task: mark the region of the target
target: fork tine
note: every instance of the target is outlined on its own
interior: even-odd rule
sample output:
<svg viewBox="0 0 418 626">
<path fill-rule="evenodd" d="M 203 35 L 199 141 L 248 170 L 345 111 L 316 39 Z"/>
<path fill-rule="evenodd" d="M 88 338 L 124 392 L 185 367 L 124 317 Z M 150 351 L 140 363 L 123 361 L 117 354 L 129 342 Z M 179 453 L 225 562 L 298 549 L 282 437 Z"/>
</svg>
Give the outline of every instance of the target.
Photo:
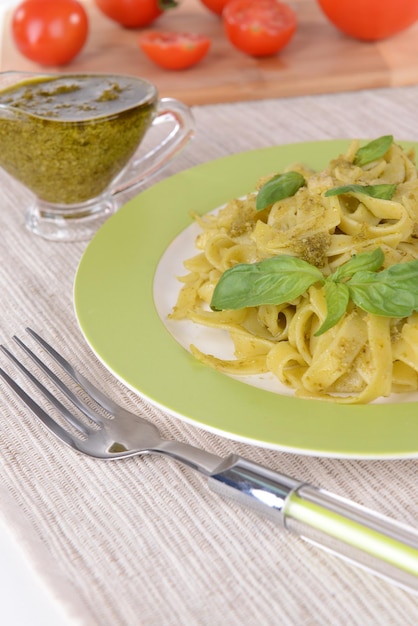
<svg viewBox="0 0 418 626">
<path fill-rule="evenodd" d="M 89 434 L 90 430 L 63 405 L 58 399 L 54 397 L 46 387 L 23 365 L 4 345 L 0 345 L 0 348 L 5 355 L 12 361 L 39 390 L 58 411 L 67 422 L 74 427 L 77 431 L 86 436 Z"/>
<path fill-rule="evenodd" d="M 13 339 L 25 352 L 44 372 L 53 382 L 67 397 L 72 403 L 90 419 L 99 426 L 103 426 L 103 421 L 95 412 L 67 387 L 43 361 L 21 340 L 17 336 L 13 336 Z"/>
<path fill-rule="evenodd" d="M 77 449 L 76 441 L 71 435 L 54 420 L 16 383 L 9 376 L 1 367 L 0 369 L 0 375 L 9 386 L 20 398 L 41 422 L 61 440 L 73 448 Z"/>
<path fill-rule="evenodd" d="M 25 330 L 36 340 L 47 353 L 54 358 L 54 359 L 75 382 L 79 384 L 81 388 L 89 394 L 99 405 L 110 413 L 120 412 L 124 409 L 120 407 L 104 394 L 79 372 L 60 354 L 47 342 L 37 333 L 27 326 Z"/>
</svg>

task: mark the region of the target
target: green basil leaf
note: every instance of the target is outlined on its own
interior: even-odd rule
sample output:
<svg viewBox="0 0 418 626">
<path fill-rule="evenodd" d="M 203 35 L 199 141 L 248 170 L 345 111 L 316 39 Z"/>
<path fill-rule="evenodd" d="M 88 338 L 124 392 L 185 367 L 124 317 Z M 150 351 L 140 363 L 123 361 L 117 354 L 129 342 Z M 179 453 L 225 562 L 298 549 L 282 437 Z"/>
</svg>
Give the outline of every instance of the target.
<svg viewBox="0 0 418 626">
<path fill-rule="evenodd" d="M 343 186 L 337 187 L 327 190 L 324 195 L 327 196 L 331 196 L 354 193 L 358 193 L 365 194 L 374 198 L 387 200 L 391 200 L 396 190 L 397 186 L 396 184 L 388 184 L 366 185 L 350 184 Z"/>
<path fill-rule="evenodd" d="M 353 163 L 361 167 L 384 156 L 393 142 L 393 135 L 386 135 L 370 142 L 358 150 Z"/>
<path fill-rule="evenodd" d="M 351 298 L 358 307 L 372 314 L 393 317 L 405 317 L 418 310 L 418 259 L 410 262 L 396 264 L 380 272 L 358 271 L 346 284 L 349 289 Z"/>
<path fill-rule="evenodd" d="M 285 198 L 293 196 L 298 190 L 298 189 L 306 184 L 304 177 L 299 173 L 294 171 L 290 171 L 285 173 L 274 176 L 261 187 L 258 193 L 256 201 L 256 210 L 261 210 L 274 203 Z"/>
<path fill-rule="evenodd" d="M 252 264 L 238 264 L 223 273 L 215 288 L 210 305 L 213 310 L 238 309 L 265 304 L 280 304 L 284 302 L 290 302 L 302 294 L 314 283 L 325 281 L 322 272 L 314 266 L 299 258 L 287 255 L 280 255 Z"/>
<path fill-rule="evenodd" d="M 318 330 L 316 331 L 315 336 L 321 335 L 335 325 L 343 316 L 346 312 L 350 297 L 350 292 L 348 286 L 344 283 L 339 283 L 331 281 L 327 281 L 324 287 L 326 299 L 327 311 L 327 315 L 324 321 Z"/>
<path fill-rule="evenodd" d="M 349 278 L 359 271 L 372 271 L 374 272 L 380 269 L 384 261 L 384 254 L 381 248 L 377 248 L 371 252 L 367 252 L 356 255 L 339 267 L 337 269 L 328 279 L 337 282 Z"/>
</svg>

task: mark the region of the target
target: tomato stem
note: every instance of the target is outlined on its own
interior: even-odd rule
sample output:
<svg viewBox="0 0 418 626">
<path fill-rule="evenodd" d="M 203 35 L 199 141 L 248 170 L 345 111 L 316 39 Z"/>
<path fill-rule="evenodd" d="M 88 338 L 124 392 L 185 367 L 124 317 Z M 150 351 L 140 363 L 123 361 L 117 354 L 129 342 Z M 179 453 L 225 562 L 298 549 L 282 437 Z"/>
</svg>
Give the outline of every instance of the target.
<svg viewBox="0 0 418 626">
<path fill-rule="evenodd" d="M 160 9 L 164 11 L 165 10 L 177 7 L 179 5 L 178 4 L 177 0 L 158 0 L 158 5 Z"/>
</svg>

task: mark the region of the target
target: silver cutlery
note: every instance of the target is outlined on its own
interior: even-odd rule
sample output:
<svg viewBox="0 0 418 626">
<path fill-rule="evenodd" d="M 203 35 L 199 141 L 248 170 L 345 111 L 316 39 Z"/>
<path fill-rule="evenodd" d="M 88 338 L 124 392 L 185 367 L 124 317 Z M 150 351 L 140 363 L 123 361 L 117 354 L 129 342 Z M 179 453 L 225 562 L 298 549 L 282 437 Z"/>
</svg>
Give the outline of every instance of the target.
<svg viewBox="0 0 418 626">
<path fill-rule="evenodd" d="M 44 410 L 7 372 L 0 368 L 0 375 L 38 419 L 63 442 L 78 452 L 98 459 L 113 460 L 137 455 L 154 453 L 166 456 L 195 470 L 207 478 L 209 487 L 215 492 L 250 507 L 303 539 L 412 592 L 418 593 L 418 530 L 379 514 L 346 499 L 233 454 L 224 458 L 181 442 L 163 439 L 155 425 L 119 406 L 94 386 L 35 331 L 27 328 L 29 335 L 64 370 L 68 385 L 18 337 L 12 337 L 27 356 L 22 359 L 27 363 L 33 361 L 75 409 L 71 410 L 53 393 L 3 344 L 1 350 L 39 391 L 62 419 L 61 423 Z M 94 401 L 97 407 L 81 398 L 82 393 Z"/>
</svg>

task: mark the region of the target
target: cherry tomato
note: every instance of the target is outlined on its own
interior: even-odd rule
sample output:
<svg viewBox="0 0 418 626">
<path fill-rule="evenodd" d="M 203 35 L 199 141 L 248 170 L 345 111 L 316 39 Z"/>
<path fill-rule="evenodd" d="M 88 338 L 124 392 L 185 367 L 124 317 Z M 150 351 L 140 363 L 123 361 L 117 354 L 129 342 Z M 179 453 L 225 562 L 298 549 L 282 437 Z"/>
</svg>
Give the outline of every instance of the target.
<svg viewBox="0 0 418 626">
<path fill-rule="evenodd" d="M 348 35 L 361 40 L 374 41 L 388 37 L 400 32 L 413 24 L 418 18 L 418 0 L 318 0 L 319 5 L 327 17 L 338 29 Z"/>
<path fill-rule="evenodd" d="M 221 15 L 226 5 L 230 0 L 201 0 L 202 4 L 204 4 L 209 10 L 218 15 Z"/>
<path fill-rule="evenodd" d="M 297 24 L 296 14 L 288 5 L 277 0 L 230 0 L 223 11 L 222 16 L 224 26 L 227 37 L 236 48 L 245 53 L 256 57 L 273 55 L 286 46 L 292 38 L 296 30 Z"/>
<path fill-rule="evenodd" d="M 128 28 L 142 27 L 147 26 L 163 14 L 164 10 L 177 6 L 176 0 L 95 0 L 97 7 L 109 18 Z"/>
<path fill-rule="evenodd" d="M 139 45 L 143 52 L 154 62 L 161 67 L 171 70 L 181 70 L 186 69 L 198 63 L 205 57 L 209 50 L 211 45 L 210 38 L 203 35 L 191 33 L 180 33 L 156 31 L 148 31 L 139 37 Z"/>
<path fill-rule="evenodd" d="M 86 41 L 88 34 L 88 17 L 82 5 L 76 0 L 61 0 L 55 3 L 48 0 L 24 0 L 14 9 L 11 26 L 13 39 L 20 52 L 26 57 L 40 64 L 50 66 L 67 64 L 80 52 Z"/>
</svg>

